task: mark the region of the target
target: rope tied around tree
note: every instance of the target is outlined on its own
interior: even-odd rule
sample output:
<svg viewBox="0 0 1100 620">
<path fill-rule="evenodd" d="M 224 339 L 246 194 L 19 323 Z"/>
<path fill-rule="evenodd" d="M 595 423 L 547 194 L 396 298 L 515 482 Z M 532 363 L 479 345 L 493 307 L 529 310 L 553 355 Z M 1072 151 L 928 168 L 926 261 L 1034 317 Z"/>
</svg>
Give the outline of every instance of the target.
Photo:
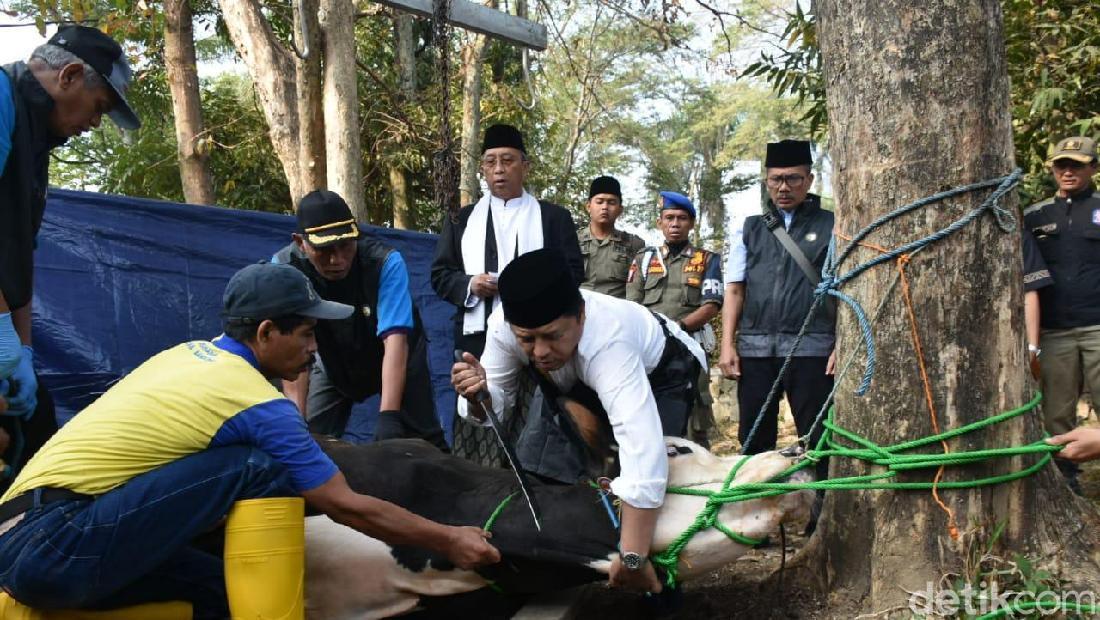
<svg viewBox="0 0 1100 620">
<path fill-rule="evenodd" d="M 828 294 L 849 305 L 857 319 L 867 356 L 863 377 L 855 394 L 862 396 L 869 390 L 876 360 L 872 326 L 878 320 L 895 285 L 901 281 L 917 359 L 932 422 L 933 435 L 884 447 L 834 424 L 835 407 L 831 406 L 837 386 L 855 358 L 853 352 L 804 440 L 812 436 L 820 423 L 826 428 L 817 444 L 797 463 L 766 482 L 732 485 L 737 472 L 749 458 L 743 458 L 732 468 L 718 491 L 670 486 L 668 493 L 707 497 L 705 507 L 689 527 L 668 548 L 652 557 L 654 564 L 665 569 L 669 586 L 675 586 L 680 553 L 697 533 L 712 526 L 740 544 L 753 545 L 759 541 L 732 531 L 717 518 L 724 504 L 778 495 L 802 489 L 825 490 L 931 490 L 937 503 L 947 512 L 952 536 L 957 536 L 953 513 L 938 496 L 938 489 L 958 489 L 1000 484 L 1033 475 L 1049 463 L 1053 454 L 1062 448 L 1039 440 L 1028 445 L 951 453 L 945 441 L 1008 420 L 1035 408 L 1041 400 L 1041 392 L 1025 405 L 946 432 L 940 432 L 905 269 L 915 254 L 957 232 L 989 211 L 1000 229 L 1007 233 L 1016 230 L 1015 216 L 1001 205 L 1001 200 L 1021 179 L 1020 169 L 1002 177 L 965 185 L 915 201 L 874 220 L 852 237 L 839 258 L 835 260 L 836 237 L 831 241 L 819 285 L 815 288 L 813 304 L 782 366 L 779 375 L 744 444 L 749 445 L 775 395 L 815 312 Z M 981 204 L 939 231 L 889 251 L 864 241 L 872 232 L 902 215 L 961 194 L 990 188 L 996 188 Z M 879 304 L 873 319 L 868 319 L 859 302 L 840 292 L 839 287 L 878 265 L 896 260 L 898 275 Z M 1042 455 L 1036 463 L 1022 470 L 976 480 L 941 482 L 942 473 L 947 466 L 969 465 L 987 460 L 1032 454 Z M 783 482 L 793 474 L 828 457 L 849 458 L 886 468 L 886 472 L 809 482 Z M 837 269 L 857 247 L 879 250 L 880 255 L 838 276 Z M 931 482 L 894 482 L 899 472 L 938 468 Z M 938 441 L 945 448 L 942 454 L 901 454 Z M 855 444 L 856 448 L 840 444 L 834 436 Z"/>
<path fill-rule="evenodd" d="M 795 354 L 799 348 L 810 324 L 826 295 L 834 296 L 851 307 L 857 318 L 867 355 L 864 373 L 855 395 L 862 396 L 866 394 L 873 378 L 877 358 L 871 326 L 860 304 L 855 300 L 839 291 L 840 287 L 872 268 L 901 256 L 914 253 L 930 245 L 942 241 L 988 212 L 992 213 L 1002 231 L 1011 232 L 1015 230 L 1015 216 L 1000 204 L 1002 199 L 1022 179 L 1022 170 L 1018 168 L 1007 175 L 997 178 L 969 184 L 934 194 L 903 206 L 876 219 L 859 231 L 834 262 L 835 238 L 830 242 L 829 252 L 822 270 L 822 279 L 815 290 L 813 303 L 785 359 L 764 403 L 744 443 L 741 454 L 745 453 L 776 396 Z M 924 207 L 964 194 L 990 188 L 996 188 L 980 205 L 946 227 L 927 236 L 896 248 L 857 266 L 842 275 L 837 275 L 837 269 L 865 238 L 892 220 Z"/>
</svg>

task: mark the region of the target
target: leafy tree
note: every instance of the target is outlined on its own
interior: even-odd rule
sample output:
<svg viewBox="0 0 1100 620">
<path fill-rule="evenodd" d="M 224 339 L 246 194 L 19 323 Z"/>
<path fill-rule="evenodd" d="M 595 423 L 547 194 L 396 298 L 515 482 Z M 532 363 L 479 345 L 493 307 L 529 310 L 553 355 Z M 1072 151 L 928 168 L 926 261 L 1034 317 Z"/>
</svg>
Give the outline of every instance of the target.
<svg viewBox="0 0 1100 620">
<path fill-rule="evenodd" d="M 51 177 L 58 185 L 93 189 L 104 192 L 182 201 L 171 108 L 163 70 L 149 68 L 135 84 L 128 98 L 143 121 L 140 131 L 124 133 L 107 123 L 97 131 L 71 141 L 59 154 L 52 165 Z M 258 107 L 250 84 L 245 77 L 230 72 L 202 82 L 203 106 L 209 128 L 200 143 L 209 151 L 218 204 L 242 209 L 286 212 L 290 210 L 286 181 L 266 134 L 266 123 Z"/>
<path fill-rule="evenodd" d="M 1044 162 L 1051 146 L 1059 138 L 1071 135 L 1100 136 L 1100 82 L 1095 78 L 1100 71 L 1100 14 L 1093 0 L 1004 0 L 1002 4 L 1017 162 L 1027 174 L 1021 189 L 1024 204 L 1041 199 L 1055 189 Z M 825 132 L 825 94 L 816 29 L 816 17 L 796 4 L 795 10 L 788 12 L 788 22 L 782 36 L 783 46 L 778 52 L 762 52 L 758 61 L 749 66 L 741 75 L 765 78 L 778 94 L 793 96 L 808 106 L 805 118 L 816 133 Z"/>
</svg>

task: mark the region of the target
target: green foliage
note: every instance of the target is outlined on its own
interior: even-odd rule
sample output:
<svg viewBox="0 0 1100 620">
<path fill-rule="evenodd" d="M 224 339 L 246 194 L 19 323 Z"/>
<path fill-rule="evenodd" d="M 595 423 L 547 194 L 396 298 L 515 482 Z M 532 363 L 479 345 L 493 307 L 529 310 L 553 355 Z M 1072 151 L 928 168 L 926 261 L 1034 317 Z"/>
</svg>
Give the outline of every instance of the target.
<svg viewBox="0 0 1100 620">
<path fill-rule="evenodd" d="M 164 72 L 160 67 L 147 70 L 128 96 L 144 124 L 139 132 L 122 133 L 107 121 L 99 130 L 73 140 L 56 154 L 50 177 L 56 185 L 94 189 L 103 192 L 183 201 L 176 150 L 175 130 Z M 230 72 L 200 83 L 207 130 L 200 143 L 209 153 L 209 163 L 214 180 L 217 204 L 243 209 L 285 212 L 290 210 L 289 191 L 279 163 L 267 138 L 267 127 L 247 78 Z"/>
<path fill-rule="evenodd" d="M 1045 167 L 1045 161 L 1054 142 L 1061 138 L 1076 135 L 1100 137 L 1100 33 L 1100 12 L 1093 0 L 1067 0 L 1037 3 L 1031 0 L 1004 0 L 1007 59 L 1012 88 L 1013 124 L 1018 165 L 1028 172 L 1023 185 L 1025 203 L 1037 201 L 1051 194 L 1056 189 Z"/>
<path fill-rule="evenodd" d="M 779 39 L 785 44 L 776 51 L 761 51 L 759 60 L 747 66 L 741 75 L 745 77 L 763 77 L 778 95 L 795 97 L 798 106 L 805 109 L 800 121 L 808 123 L 810 136 L 816 140 L 823 139 L 827 124 L 827 114 L 825 106 L 825 87 L 822 75 L 821 58 L 816 32 L 816 20 L 812 13 L 804 12 L 800 4 L 796 2 L 794 12 L 787 12 L 787 23 Z"/>
<path fill-rule="evenodd" d="M 1053 143 L 1063 137 L 1074 135 L 1100 136 L 1100 59 L 1100 15 L 1094 0 L 1003 0 L 1004 27 L 1017 162 L 1027 174 L 1021 188 L 1023 205 L 1038 200 L 1053 193 L 1054 185 L 1045 166 L 1045 160 Z M 799 8 L 790 14 L 783 36 L 784 48 L 777 52 L 762 52 L 759 60 L 748 67 L 742 75 L 753 77 L 764 77 L 778 94 L 793 96 L 808 106 L 805 117 L 816 134 L 824 131 L 826 120 L 825 95 L 814 15 Z"/>
</svg>

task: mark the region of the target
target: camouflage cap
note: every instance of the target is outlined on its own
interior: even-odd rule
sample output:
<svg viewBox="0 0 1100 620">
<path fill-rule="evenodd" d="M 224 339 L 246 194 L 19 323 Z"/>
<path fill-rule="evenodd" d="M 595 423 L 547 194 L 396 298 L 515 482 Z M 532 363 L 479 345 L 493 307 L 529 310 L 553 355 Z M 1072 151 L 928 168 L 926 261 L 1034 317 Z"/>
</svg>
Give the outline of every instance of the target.
<svg viewBox="0 0 1100 620">
<path fill-rule="evenodd" d="M 1066 138 L 1058 142 L 1053 153 L 1047 162 L 1050 163 L 1060 159 L 1069 159 L 1084 163 L 1089 163 L 1097 159 L 1097 152 L 1096 143 L 1092 138 L 1078 136 Z"/>
</svg>

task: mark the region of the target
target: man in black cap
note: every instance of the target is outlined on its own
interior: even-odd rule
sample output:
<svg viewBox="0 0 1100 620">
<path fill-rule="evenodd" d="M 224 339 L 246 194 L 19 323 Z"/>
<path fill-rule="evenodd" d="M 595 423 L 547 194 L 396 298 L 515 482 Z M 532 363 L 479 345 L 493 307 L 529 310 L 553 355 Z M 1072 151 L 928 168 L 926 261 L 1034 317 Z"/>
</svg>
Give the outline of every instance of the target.
<svg viewBox="0 0 1100 620">
<path fill-rule="evenodd" d="M 585 268 L 585 277 L 580 287 L 624 299 L 626 292 L 626 281 L 632 257 L 645 246 L 645 242 L 636 235 L 615 228 L 616 221 L 623 211 L 621 188 L 618 180 L 609 176 L 599 176 L 591 182 L 587 206 L 590 216 L 590 223 L 577 233 Z"/>
<path fill-rule="evenodd" d="M 1041 332 L 1039 344 L 1028 347 L 1042 362 L 1041 385 L 1044 398 L 1043 411 L 1045 428 L 1051 435 L 1065 435 L 1077 426 L 1077 408 L 1083 385 L 1088 388 L 1094 408 L 1100 408 L 1100 195 L 1092 179 L 1099 170 L 1096 141 L 1086 135 L 1063 138 L 1056 145 L 1048 162 L 1058 188 L 1055 195 L 1023 210 L 1024 225 L 1035 237 L 1041 257 L 1048 267 L 1053 284 L 1038 291 Z M 1056 463 L 1072 489 L 1080 493 L 1077 466 L 1069 460 L 1057 458 Z"/>
<path fill-rule="evenodd" d="M 669 471 L 663 435 L 678 435 L 686 423 L 694 397 L 693 383 L 706 359 L 699 345 L 676 325 L 637 304 L 579 288 L 559 251 L 545 248 L 518 257 L 501 273 L 499 289 L 501 304 L 490 316 L 485 348 L 480 360 L 468 352 L 452 369 L 452 383 L 460 395 L 459 412 L 465 418 L 483 419 L 480 407 L 492 408 L 499 415 L 514 404 L 520 372 L 535 373 L 551 401 L 555 392 L 573 394 L 588 392 L 596 398 L 581 397 L 594 413 L 599 424 L 591 425 L 559 408 L 556 417 L 563 422 L 566 415 L 583 429 L 601 428 L 617 442 L 620 471 L 609 487 L 622 501 L 621 555 L 612 561 L 609 583 L 654 592 L 661 589 L 648 558 L 658 509 L 663 501 Z M 531 416 L 520 443 L 534 435 L 532 425 L 552 426 L 551 416 Z M 544 476 L 540 461 L 525 456 L 520 445 L 521 467 Z M 589 445 L 612 438 L 580 431 L 587 438 L 596 438 Z M 576 482 L 585 472 L 577 471 L 568 482 Z M 478 399 L 483 390 L 489 394 L 488 400 Z"/>
<path fill-rule="evenodd" d="M 808 433 L 833 386 L 835 303 L 830 298 L 819 307 L 767 412 L 760 412 L 810 308 L 832 236 L 834 214 L 821 208 L 819 196 L 809 193 L 813 180 L 810 142 L 785 140 L 767 145 L 764 182 L 769 196 L 763 215 L 748 217 L 732 237 L 726 277 L 720 368 L 726 378 L 738 379 L 739 438 L 749 455 L 775 448 L 777 437 L 778 397 L 786 395 L 800 436 Z M 765 416 L 750 441 L 749 436 L 759 414 Z M 823 463 L 818 466 L 818 479 L 824 479 L 828 464 Z M 822 431 L 820 424 L 809 442 L 813 446 Z"/>
<path fill-rule="evenodd" d="M 490 192 L 475 203 L 462 208 L 455 219 L 445 218 L 431 270 L 432 286 L 438 295 L 455 306 L 455 348 L 479 355 L 484 346 L 487 320 L 497 302 L 497 276 L 513 259 L 530 251 L 546 247 L 559 249 L 576 283 L 584 280 L 584 266 L 578 243 L 576 227 L 569 212 L 561 206 L 535 199 L 523 188 L 530 166 L 521 132 L 511 125 L 493 125 L 486 130 L 482 150 L 481 171 Z M 453 448 L 456 454 L 472 458 L 479 438 L 456 434 Z"/>
<path fill-rule="evenodd" d="M 348 205 L 337 193 L 318 189 L 301 198 L 297 211 L 298 231 L 292 235 L 292 242 L 274 255 L 271 262 L 289 264 L 306 274 L 323 299 L 351 305 L 357 310 L 347 318 L 319 321 L 316 331 L 320 361 L 294 381 L 284 381 L 284 391 L 308 419 L 311 432 L 340 437 L 345 430 L 353 404 L 380 393 L 379 418 L 374 430 L 374 440 L 418 436 L 448 451 L 437 414 L 427 357 L 427 340 L 412 300 L 407 269 L 400 252 L 361 233 Z"/>
<path fill-rule="evenodd" d="M 500 560 L 481 528 L 449 526 L 430 521 L 385 501 L 353 492 L 335 465 L 311 437 L 296 407 L 269 383 L 274 379 L 292 380 L 309 365 L 316 349 L 315 323 L 349 316 L 355 308 L 321 299 L 302 273 L 288 265 L 254 264 L 233 275 L 223 296 L 224 334 L 213 340 L 182 343 L 148 359 L 65 425 L 28 464 L 0 504 L 0 587 L 21 604 L 42 610 L 122 607 L 150 602 L 188 601 L 197 620 L 229 618 L 222 558 L 190 545 L 194 539 L 218 526 L 237 500 L 299 495 L 316 510 L 345 525 L 393 544 L 414 545 L 442 552 L 457 565 L 468 569 Z"/>
<path fill-rule="evenodd" d="M 122 129 L 136 129 L 140 123 L 124 97 L 133 75 L 119 44 L 94 27 L 63 26 L 47 43 L 35 49 L 27 62 L 18 62 L 0 67 L 0 226 L 0 293 L 11 314 L 0 313 L 0 341 L 7 338 L 13 329 L 22 343 L 21 355 L 13 374 L 0 374 L 0 380 L 6 380 L 9 413 L 24 418 L 25 455 L 31 455 L 57 428 L 49 393 L 39 387 L 34 371 L 31 326 L 33 252 L 45 205 L 50 150 L 63 145 L 67 139 L 99 126 L 102 116 L 107 115 Z M 10 417 L 0 423 L 10 425 Z"/>
</svg>

